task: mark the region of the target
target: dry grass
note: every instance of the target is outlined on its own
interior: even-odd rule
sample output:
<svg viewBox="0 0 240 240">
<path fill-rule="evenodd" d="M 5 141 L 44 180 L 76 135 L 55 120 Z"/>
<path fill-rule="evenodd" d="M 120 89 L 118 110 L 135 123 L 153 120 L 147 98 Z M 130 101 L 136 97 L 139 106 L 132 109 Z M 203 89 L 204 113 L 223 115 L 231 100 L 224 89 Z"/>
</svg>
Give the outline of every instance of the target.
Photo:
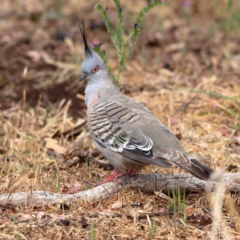
<svg viewBox="0 0 240 240">
<path fill-rule="evenodd" d="M 71 25 L 71 20 L 41 21 L 37 23 L 38 29 L 34 32 L 34 23 L 30 21 L 30 17 L 24 17 L 18 26 L 20 31 L 15 28 L 16 19 L 7 17 L 10 11 L 6 6 L 4 17 L 9 20 L 7 27 L 1 23 L 0 29 L 4 30 L 10 40 L 4 42 L 4 37 L 0 35 L 0 43 L 5 49 L 1 57 L 5 60 L 4 71 L 1 75 L 4 79 L 1 92 L 6 99 L 10 92 L 18 94 L 19 98 L 11 107 L 2 102 L 0 117 L 0 193 L 5 194 L 43 190 L 64 193 L 93 187 L 108 175 L 110 171 L 102 169 L 95 163 L 87 160 L 89 156 L 99 157 L 84 124 L 80 129 L 80 135 L 76 138 L 82 140 L 78 150 L 87 158 L 70 168 L 58 161 L 76 139 L 56 136 L 56 142 L 49 140 L 59 132 L 64 132 L 80 125 L 86 118 L 82 95 L 83 87 L 76 80 L 79 73 L 78 66 L 72 59 L 82 57 L 83 51 L 82 44 L 74 35 L 77 30 L 77 25 L 72 27 L 73 38 L 60 43 L 60 51 L 66 50 L 66 54 L 59 55 L 55 50 L 44 50 L 48 55 L 42 55 L 40 60 L 34 62 L 31 57 L 26 57 L 26 51 L 35 50 L 39 53 L 45 43 L 56 44 L 51 38 L 54 26 Z M 240 168 L 240 138 L 239 129 L 240 110 L 239 65 L 239 53 L 234 53 L 239 46 L 239 39 L 234 37 L 226 43 L 224 33 L 217 31 L 211 39 L 204 27 L 199 27 L 200 35 L 192 32 L 188 19 L 183 18 L 173 4 L 162 9 L 162 32 L 156 32 L 156 25 L 142 33 L 146 35 L 140 39 L 138 49 L 126 67 L 122 75 L 121 82 L 125 93 L 146 104 L 149 109 L 176 134 L 181 137 L 182 144 L 188 153 L 196 154 L 201 161 L 213 168 L 220 167 L 237 173 Z M 174 214 L 152 217 L 144 214 L 164 211 L 172 205 L 171 201 L 156 194 L 149 194 L 132 189 L 122 191 L 106 200 L 95 203 L 77 202 L 70 205 L 57 205 L 37 207 L 31 206 L 12 207 L 0 205 L 0 239 L 211 239 L 212 215 L 211 194 L 195 192 L 187 194 L 183 205 Z M 221 219 L 225 229 L 219 229 L 214 239 L 220 239 L 228 234 L 239 238 L 240 226 L 239 222 L 240 202 L 239 194 L 231 194 L 226 191 L 222 197 L 224 202 L 220 205 Z M 22 29 L 27 28 L 32 35 L 30 45 L 24 46 L 17 42 L 19 35 L 24 36 Z M 176 167 L 169 169 L 162 169 L 149 165 L 143 172 L 171 173 L 183 171 Z M 98 15 L 92 13 L 92 8 L 88 1 L 81 1 L 82 8 L 92 14 L 84 16 L 86 20 L 99 19 Z M 36 5 L 27 0 L 29 13 L 47 11 L 47 5 L 40 4 Z M 145 25 L 150 26 L 151 19 L 159 22 L 158 9 L 146 17 Z M 67 8 L 61 10 L 77 16 L 75 1 L 70 1 Z M 13 1 L 19 14 L 17 18 L 21 19 L 24 7 L 17 1 Z M 89 32 L 90 41 L 100 38 L 100 30 Z M 135 14 L 136 9 L 128 5 L 126 0 L 121 2 L 129 13 Z M 193 25 L 203 25 L 196 21 L 203 10 L 203 5 L 193 18 Z M 19 54 L 7 54 L 6 45 L 13 43 L 12 48 Z M 105 33 L 99 41 L 105 41 L 104 48 L 110 46 Z M 48 103 L 48 99 L 53 100 L 59 94 L 57 103 Z M 204 11 L 210 23 L 216 21 Z M 11 78 L 11 71 L 18 72 L 13 81 Z M 116 68 L 116 60 L 112 59 L 112 68 Z M 187 216 L 187 222 L 183 221 L 184 211 Z M 109 56 L 115 56 L 110 47 Z M 171 28 L 177 28 L 173 34 Z M 16 66 L 14 61 L 21 61 Z M 170 71 L 165 64 L 170 64 Z M 21 56 L 18 47 L 23 51 Z M 34 108 L 33 100 L 37 103 Z"/>
</svg>

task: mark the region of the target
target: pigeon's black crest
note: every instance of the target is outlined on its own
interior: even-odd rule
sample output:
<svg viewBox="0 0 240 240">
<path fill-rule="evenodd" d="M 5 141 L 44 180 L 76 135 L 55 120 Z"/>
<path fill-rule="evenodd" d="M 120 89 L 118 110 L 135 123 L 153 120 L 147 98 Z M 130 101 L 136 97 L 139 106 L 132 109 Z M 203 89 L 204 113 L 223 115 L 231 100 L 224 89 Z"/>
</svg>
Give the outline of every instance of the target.
<svg viewBox="0 0 240 240">
<path fill-rule="evenodd" d="M 85 49 L 85 53 L 86 57 L 91 56 L 92 56 L 92 51 L 89 46 L 87 42 L 87 36 L 85 30 L 84 21 L 82 18 L 82 29 L 79 23 L 79 28 L 81 32 L 84 43 Z"/>
</svg>

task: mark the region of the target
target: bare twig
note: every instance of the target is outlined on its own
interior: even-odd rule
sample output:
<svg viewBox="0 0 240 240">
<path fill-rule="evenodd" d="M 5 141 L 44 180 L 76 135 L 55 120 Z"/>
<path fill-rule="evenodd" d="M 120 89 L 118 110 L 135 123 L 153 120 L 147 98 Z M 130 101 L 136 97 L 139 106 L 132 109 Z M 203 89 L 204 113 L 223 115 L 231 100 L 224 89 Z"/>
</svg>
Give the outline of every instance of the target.
<svg viewBox="0 0 240 240">
<path fill-rule="evenodd" d="M 197 96 L 192 96 L 194 97 L 191 97 L 188 101 L 184 103 L 179 107 L 177 108 L 173 114 L 174 115 L 175 115 L 181 111 L 189 105 L 196 97 Z"/>
<path fill-rule="evenodd" d="M 66 194 L 67 195 L 49 192 L 41 191 L 34 191 L 30 193 L 20 192 L 22 193 L 14 193 L 9 196 L 9 194 L 1 195 L 0 198 L 0 204 L 11 204 L 15 206 L 22 205 L 42 205 L 60 203 L 69 203 L 75 201 L 82 201 L 95 202 L 100 200 L 105 199 L 112 195 L 116 194 L 119 190 L 124 189 L 129 187 L 133 188 L 137 188 L 144 192 L 164 191 L 176 189 L 184 189 L 187 191 L 205 191 L 206 187 L 213 191 L 217 182 L 209 181 L 203 181 L 198 179 L 194 177 L 190 174 L 177 174 L 173 175 L 157 174 L 137 174 L 131 177 L 127 176 L 119 178 L 119 185 L 115 182 L 110 182 L 93 188 L 88 190 L 82 191 L 72 195 Z M 235 192 L 240 192 L 240 173 L 232 174 L 234 173 L 223 174 L 223 182 L 228 191 Z"/>
<path fill-rule="evenodd" d="M 82 120 L 82 123 L 73 128 L 62 133 L 59 131 L 58 131 L 51 137 L 53 138 L 63 136 L 63 137 L 70 138 L 80 134 L 83 130 L 83 128 L 85 125 L 87 121 L 86 118 L 83 122 Z"/>
</svg>

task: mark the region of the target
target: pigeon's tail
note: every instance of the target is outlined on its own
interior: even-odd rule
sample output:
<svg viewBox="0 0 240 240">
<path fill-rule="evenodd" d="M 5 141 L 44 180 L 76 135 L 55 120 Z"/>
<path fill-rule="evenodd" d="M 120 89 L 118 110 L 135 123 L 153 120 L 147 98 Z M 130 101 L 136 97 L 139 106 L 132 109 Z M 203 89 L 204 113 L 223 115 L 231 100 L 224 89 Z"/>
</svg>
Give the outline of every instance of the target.
<svg viewBox="0 0 240 240">
<path fill-rule="evenodd" d="M 191 161 L 191 165 L 186 166 L 182 165 L 181 167 L 185 169 L 191 173 L 194 176 L 200 179 L 204 180 L 208 180 L 213 172 L 213 170 L 207 166 L 198 161 L 199 160 L 194 159 L 190 159 Z"/>
<path fill-rule="evenodd" d="M 185 152 L 183 151 L 172 151 L 170 156 L 168 156 L 168 159 L 171 159 L 171 162 L 186 170 L 194 176 L 200 179 L 204 180 L 208 180 L 213 172 L 213 170 L 207 166 L 198 161 L 198 160 L 191 157 Z"/>
</svg>

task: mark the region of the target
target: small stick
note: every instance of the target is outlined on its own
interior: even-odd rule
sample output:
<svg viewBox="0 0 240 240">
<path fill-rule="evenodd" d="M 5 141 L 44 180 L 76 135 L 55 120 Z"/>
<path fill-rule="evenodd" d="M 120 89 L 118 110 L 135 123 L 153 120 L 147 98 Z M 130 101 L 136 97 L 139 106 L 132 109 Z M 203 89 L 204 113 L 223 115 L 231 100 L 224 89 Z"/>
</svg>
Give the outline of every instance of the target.
<svg viewBox="0 0 240 240">
<path fill-rule="evenodd" d="M 196 97 L 197 96 L 192 96 L 194 97 L 191 97 L 188 101 L 184 103 L 179 107 L 177 108 L 173 114 L 174 115 L 175 115 L 181 111 L 189 105 Z"/>
</svg>

